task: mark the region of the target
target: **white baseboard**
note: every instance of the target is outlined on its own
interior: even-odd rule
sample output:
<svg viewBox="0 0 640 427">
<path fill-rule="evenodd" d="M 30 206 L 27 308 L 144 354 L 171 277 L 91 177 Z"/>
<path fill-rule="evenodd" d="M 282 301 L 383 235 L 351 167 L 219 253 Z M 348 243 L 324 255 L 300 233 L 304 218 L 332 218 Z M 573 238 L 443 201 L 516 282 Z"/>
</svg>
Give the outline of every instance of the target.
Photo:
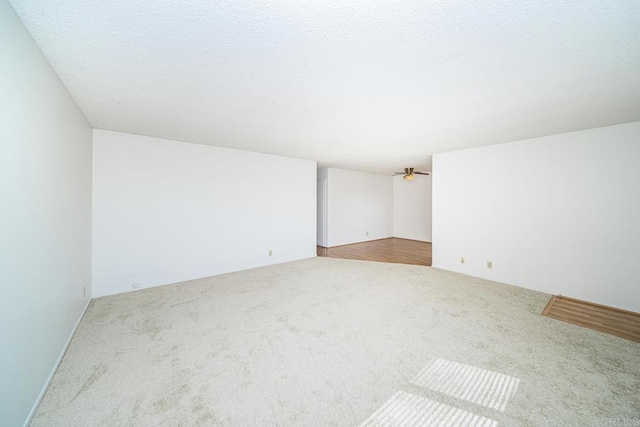
<svg viewBox="0 0 640 427">
<path fill-rule="evenodd" d="M 25 422 L 23 426 L 28 427 L 39 405 L 47 390 L 58 367 L 59 366 L 68 347 L 92 299 L 90 298 L 87 302 L 82 312 L 72 330 L 56 362 L 53 367 L 51 372 L 44 385 Z"/>
</svg>

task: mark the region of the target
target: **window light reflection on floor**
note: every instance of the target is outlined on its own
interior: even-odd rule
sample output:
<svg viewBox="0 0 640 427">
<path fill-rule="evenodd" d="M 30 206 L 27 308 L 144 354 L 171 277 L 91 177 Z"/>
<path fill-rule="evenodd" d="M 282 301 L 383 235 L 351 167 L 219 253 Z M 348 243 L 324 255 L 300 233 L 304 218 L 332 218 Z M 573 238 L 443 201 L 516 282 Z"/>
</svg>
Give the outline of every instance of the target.
<svg viewBox="0 0 640 427">
<path fill-rule="evenodd" d="M 458 426 L 481 427 L 497 427 L 497 422 L 461 409 L 399 390 L 392 398 L 362 424 L 361 427 L 380 426 L 394 426 L 399 427 L 422 426 Z"/>
<path fill-rule="evenodd" d="M 518 378 L 480 368 L 443 359 L 434 359 L 412 380 L 412 384 L 456 398 L 477 404 L 487 408 L 504 411 L 508 401 L 516 392 L 520 381 Z"/>
</svg>

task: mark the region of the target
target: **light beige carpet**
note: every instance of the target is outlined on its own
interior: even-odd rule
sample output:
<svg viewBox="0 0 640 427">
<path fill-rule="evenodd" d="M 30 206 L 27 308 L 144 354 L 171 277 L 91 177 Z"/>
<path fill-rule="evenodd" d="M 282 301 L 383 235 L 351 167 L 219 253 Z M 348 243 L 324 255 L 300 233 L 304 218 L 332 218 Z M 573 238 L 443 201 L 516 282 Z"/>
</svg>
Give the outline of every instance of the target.
<svg viewBox="0 0 640 427">
<path fill-rule="evenodd" d="M 640 344 L 540 316 L 549 295 L 426 267 L 324 258 L 317 258 L 97 299 L 91 304 L 33 420 L 33 426 L 226 425 L 230 426 L 419 425 L 602 425 L 603 418 L 629 419 L 640 418 Z"/>
</svg>

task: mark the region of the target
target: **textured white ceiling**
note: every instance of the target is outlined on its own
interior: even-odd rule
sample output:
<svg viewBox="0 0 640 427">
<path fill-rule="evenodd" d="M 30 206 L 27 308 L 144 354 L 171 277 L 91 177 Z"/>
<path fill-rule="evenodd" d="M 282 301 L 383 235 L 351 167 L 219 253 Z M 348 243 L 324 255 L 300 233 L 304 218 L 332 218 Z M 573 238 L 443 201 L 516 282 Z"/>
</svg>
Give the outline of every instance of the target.
<svg viewBox="0 0 640 427">
<path fill-rule="evenodd" d="M 227 1 L 197 0 L 10 0 L 93 127 L 317 160 L 321 165 L 387 173 L 408 166 L 428 168 L 432 153 L 640 120 L 640 0 L 534 1 L 402 1 L 342 0 L 320 1 L 281 0 Z"/>
</svg>

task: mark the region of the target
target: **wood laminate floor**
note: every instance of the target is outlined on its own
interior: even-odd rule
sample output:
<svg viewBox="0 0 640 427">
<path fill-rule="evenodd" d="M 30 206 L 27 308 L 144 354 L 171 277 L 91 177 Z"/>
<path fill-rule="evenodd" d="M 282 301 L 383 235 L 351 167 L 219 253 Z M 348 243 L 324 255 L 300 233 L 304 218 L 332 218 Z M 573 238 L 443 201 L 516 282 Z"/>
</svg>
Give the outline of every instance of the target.
<svg viewBox="0 0 640 427">
<path fill-rule="evenodd" d="M 542 314 L 552 318 L 613 335 L 640 343 L 640 314 L 579 300 L 574 299 L 562 296 L 553 296 Z"/>
<path fill-rule="evenodd" d="M 326 257 L 396 263 L 431 266 L 432 262 L 432 244 L 428 242 L 424 242 L 398 238 L 383 239 L 353 244 L 328 248 L 317 246 L 317 255 Z"/>
</svg>

